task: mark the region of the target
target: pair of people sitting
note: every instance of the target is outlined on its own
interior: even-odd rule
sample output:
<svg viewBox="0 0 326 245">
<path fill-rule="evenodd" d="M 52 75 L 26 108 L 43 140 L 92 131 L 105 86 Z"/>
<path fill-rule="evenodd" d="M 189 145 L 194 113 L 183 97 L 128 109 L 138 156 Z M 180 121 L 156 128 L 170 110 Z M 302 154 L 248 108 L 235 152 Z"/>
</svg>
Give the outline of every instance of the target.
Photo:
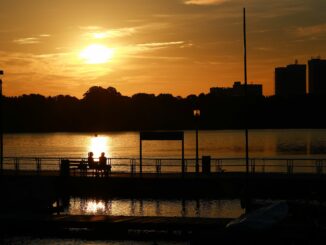
<svg viewBox="0 0 326 245">
<path fill-rule="evenodd" d="M 105 172 L 106 174 L 109 170 L 110 172 L 110 165 L 107 165 L 107 159 L 104 152 L 102 152 L 100 157 L 98 163 L 94 161 L 93 154 L 94 156 L 93 152 L 89 152 L 88 155 L 88 165 L 90 169 L 95 169 L 96 171 L 97 176 L 100 170 L 103 174 Z"/>
</svg>

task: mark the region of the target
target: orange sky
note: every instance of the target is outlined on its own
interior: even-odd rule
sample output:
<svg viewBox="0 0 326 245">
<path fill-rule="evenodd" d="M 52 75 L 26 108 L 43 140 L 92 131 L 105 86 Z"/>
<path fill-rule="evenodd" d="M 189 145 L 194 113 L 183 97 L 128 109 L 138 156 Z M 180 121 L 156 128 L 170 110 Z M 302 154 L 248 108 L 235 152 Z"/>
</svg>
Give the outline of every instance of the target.
<svg viewBox="0 0 326 245">
<path fill-rule="evenodd" d="M 243 80 L 242 21 L 242 8 L 246 5 L 248 28 L 248 81 L 255 83 L 262 83 L 265 95 L 274 94 L 274 67 L 293 63 L 296 58 L 301 63 L 306 63 L 311 56 L 320 56 L 326 59 L 326 33 L 325 0 L 194 0 L 32 0 L 2 0 L 0 20 L 0 69 L 4 70 L 3 83 L 3 93 L 8 96 L 35 93 L 46 95 L 68 94 L 80 97 L 91 86 L 112 86 L 125 95 L 131 95 L 138 92 L 153 93 L 170 93 L 183 96 L 208 92 L 210 87 L 219 86 L 232 86 L 234 81 Z"/>
</svg>

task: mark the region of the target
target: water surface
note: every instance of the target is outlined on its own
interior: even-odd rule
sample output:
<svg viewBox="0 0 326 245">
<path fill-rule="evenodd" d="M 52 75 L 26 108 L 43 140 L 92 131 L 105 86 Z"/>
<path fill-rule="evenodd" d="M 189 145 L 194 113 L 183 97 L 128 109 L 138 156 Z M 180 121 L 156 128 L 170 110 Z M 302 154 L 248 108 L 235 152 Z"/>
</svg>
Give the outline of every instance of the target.
<svg viewBox="0 0 326 245">
<path fill-rule="evenodd" d="M 139 156 L 139 132 L 109 132 L 105 133 L 99 133 L 96 138 L 93 133 L 48 133 L 30 134 L 5 134 L 4 139 L 4 156 L 57 157 L 86 157 L 88 151 L 93 151 L 96 158 L 103 150 L 108 157 L 125 157 L 127 158 Z M 249 130 L 250 157 L 324 157 L 326 152 L 326 129 L 292 129 L 288 130 Z M 214 158 L 229 157 L 244 157 L 244 131 L 240 130 L 217 130 L 215 131 L 199 131 L 199 155 L 209 155 Z M 181 142 L 169 141 L 143 141 L 143 157 L 172 158 L 174 157 L 181 158 Z M 194 158 L 196 145 L 194 131 L 185 131 L 185 158 Z"/>
</svg>

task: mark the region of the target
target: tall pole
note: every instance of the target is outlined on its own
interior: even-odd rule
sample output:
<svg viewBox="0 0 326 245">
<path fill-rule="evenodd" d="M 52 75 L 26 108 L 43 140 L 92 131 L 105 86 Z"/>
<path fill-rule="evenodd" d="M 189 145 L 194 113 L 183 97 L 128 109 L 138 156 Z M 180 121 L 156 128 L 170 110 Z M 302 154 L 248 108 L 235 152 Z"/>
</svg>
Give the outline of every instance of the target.
<svg viewBox="0 0 326 245">
<path fill-rule="evenodd" d="M 2 81 L 0 78 L 0 170 L 2 174 L 3 168 L 3 127 L 2 123 L 3 117 L 3 102 L 2 85 Z M 3 71 L 1 69 L 0 71 L 0 75 L 3 75 Z"/>
<path fill-rule="evenodd" d="M 246 168 L 246 173 L 245 194 L 245 207 L 246 213 L 251 211 L 251 206 L 250 196 L 249 177 L 249 152 L 248 121 L 248 111 L 249 113 L 248 106 L 248 96 L 247 75 L 247 56 L 246 29 L 246 10 L 244 7 L 243 12 L 243 30 L 244 50 L 244 71 L 245 95 L 244 93 L 245 101 L 245 115 L 244 119 L 245 129 L 245 148 Z"/>
<path fill-rule="evenodd" d="M 245 140 L 246 168 L 246 174 L 248 178 L 249 172 L 249 153 L 248 126 L 248 102 L 247 93 L 248 95 L 247 80 L 247 57 L 246 38 L 246 10 L 244 7 L 243 12 L 243 31 L 244 39 L 243 37 L 244 43 L 244 73 L 245 93 L 245 114 L 246 112 L 245 119 Z"/>
</svg>

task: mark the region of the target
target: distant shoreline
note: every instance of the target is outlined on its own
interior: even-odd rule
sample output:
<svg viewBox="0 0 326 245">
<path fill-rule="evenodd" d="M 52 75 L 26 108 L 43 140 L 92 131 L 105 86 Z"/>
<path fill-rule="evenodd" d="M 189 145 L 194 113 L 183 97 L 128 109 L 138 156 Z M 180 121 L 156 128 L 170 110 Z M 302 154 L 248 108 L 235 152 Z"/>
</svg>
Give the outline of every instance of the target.
<svg viewBox="0 0 326 245">
<path fill-rule="evenodd" d="M 203 130 L 240 130 L 246 127 L 250 129 L 287 129 L 291 128 L 298 129 L 302 128 L 313 129 L 326 128 L 326 118 L 323 111 L 326 106 L 326 97 L 309 95 L 303 96 L 286 97 L 274 96 L 270 97 L 256 96 L 219 96 L 212 94 L 189 95 L 185 98 L 175 97 L 170 94 L 162 94 L 158 95 L 139 93 L 130 97 L 122 95 L 114 88 L 110 87 L 106 89 L 99 87 L 91 87 L 84 95 L 84 99 L 78 99 L 74 97 L 61 95 L 53 97 L 47 97 L 35 94 L 3 98 L 3 110 L 2 119 L 4 132 L 91 132 L 157 130 L 192 130 L 196 128 Z M 194 111 L 200 110 L 200 116 L 194 117 Z"/>
</svg>

